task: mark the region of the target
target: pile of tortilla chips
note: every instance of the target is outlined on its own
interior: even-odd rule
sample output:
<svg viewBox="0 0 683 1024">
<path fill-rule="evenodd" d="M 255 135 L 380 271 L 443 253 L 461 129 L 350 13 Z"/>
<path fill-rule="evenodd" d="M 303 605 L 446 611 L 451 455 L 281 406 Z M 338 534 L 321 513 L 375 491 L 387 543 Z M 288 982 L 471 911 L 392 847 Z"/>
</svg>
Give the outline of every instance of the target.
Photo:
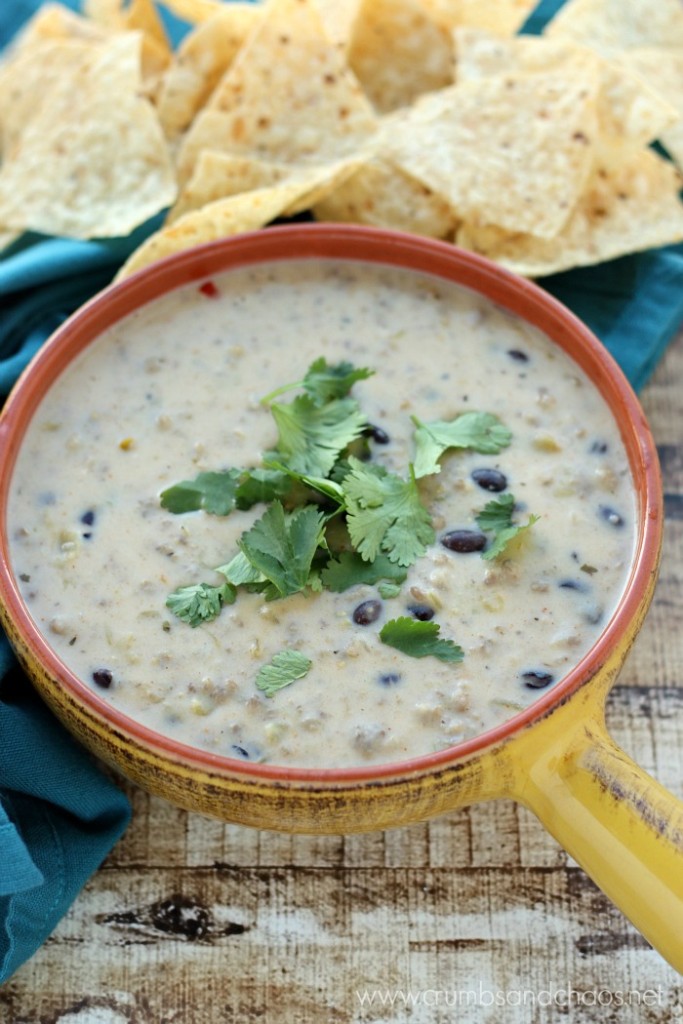
<svg viewBox="0 0 683 1024">
<path fill-rule="evenodd" d="M 166 208 L 165 224 L 132 255 L 121 272 L 122 277 L 173 252 L 308 211 L 318 220 L 351 221 L 416 232 L 471 248 L 527 276 L 537 276 L 683 240 L 683 208 L 677 164 L 683 167 L 683 7 L 678 0 L 569 0 L 541 37 L 515 35 L 534 5 L 533 0 L 263 0 L 258 4 L 200 0 L 84 0 L 84 15 L 76 15 L 57 3 L 45 4 L 4 56 L 0 68 L 0 247 L 25 230 L 78 238 L 122 236 Z M 174 53 L 158 13 L 161 6 L 190 22 L 191 29 Z M 672 159 L 665 159 L 650 146 L 656 139 Z"/>
</svg>

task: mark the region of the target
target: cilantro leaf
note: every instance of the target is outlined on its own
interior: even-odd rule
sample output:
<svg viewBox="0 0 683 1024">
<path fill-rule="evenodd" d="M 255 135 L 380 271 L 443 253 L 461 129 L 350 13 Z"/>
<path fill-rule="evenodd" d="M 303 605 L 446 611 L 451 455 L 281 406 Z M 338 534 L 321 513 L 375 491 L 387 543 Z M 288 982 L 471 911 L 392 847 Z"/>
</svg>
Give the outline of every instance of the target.
<svg viewBox="0 0 683 1024">
<path fill-rule="evenodd" d="M 483 558 L 489 560 L 495 559 L 506 552 L 511 542 L 518 538 L 534 524 L 540 517 L 531 514 L 525 524 L 513 524 L 512 517 L 514 510 L 515 500 L 513 494 L 507 493 L 496 499 L 490 501 L 476 518 L 477 523 L 482 530 L 494 533 L 494 540 L 490 547 L 481 554 Z"/>
<path fill-rule="evenodd" d="M 215 586 L 205 583 L 201 583 L 180 588 L 169 595 L 166 601 L 167 607 L 178 617 L 193 627 L 216 618 L 224 604 L 232 604 L 235 600 L 236 595 L 234 587 L 227 583 L 220 586 Z"/>
<path fill-rule="evenodd" d="M 499 532 L 511 526 L 515 502 L 515 498 L 512 493 L 505 493 L 496 499 L 489 501 L 482 511 L 477 515 L 476 520 L 481 529 L 487 531 Z"/>
<path fill-rule="evenodd" d="M 240 549 L 252 567 L 263 575 L 271 585 L 265 592 L 268 598 L 283 597 L 302 591 L 309 582 L 313 559 L 319 546 L 324 545 L 324 532 L 325 516 L 314 506 L 305 506 L 286 516 L 281 502 L 273 502 L 263 515 L 240 539 Z"/>
<path fill-rule="evenodd" d="M 243 472 L 236 491 L 236 507 L 241 510 L 248 510 L 256 503 L 266 503 L 287 496 L 291 488 L 291 479 L 284 473 L 268 468 L 255 468 Z"/>
<path fill-rule="evenodd" d="M 265 693 L 266 697 L 273 697 L 275 693 L 306 675 L 313 663 L 309 658 L 297 651 L 286 649 L 273 656 L 271 662 L 261 667 L 256 678 L 256 687 Z"/>
<path fill-rule="evenodd" d="M 403 582 L 407 575 L 406 570 L 392 562 L 387 555 L 380 554 L 371 562 L 366 561 L 358 554 L 354 552 L 343 552 L 336 559 L 332 559 L 322 573 L 322 582 L 326 588 L 334 592 L 342 592 L 357 584 L 375 584 L 381 580 L 392 581 L 396 584 Z"/>
<path fill-rule="evenodd" d="M 335 364 L 327 364 L 325 358 L 321 357 L 312 363 L 307 372 L 302 385 L 309 395 L 320 405 L 324 404 L 332 400 L 345 397 L 350 391 L 355 382 L 369 378 L 375 372 L 367 368 L 355 368 L 352 363 L 345 361 Z"/>
<path fill-rule="evenodd" d="M 218 515 L 227 515 L 235 508 L 237 487 L 242 471 L 235 469 L 230 469 L 223 472 L 202 472 L 192 480 L 184 480 L 164 490 L 160 496 L 160 502 L 162 507 L 176 514 L 181 514 L 202 509 L 208 513 Z"/>
<path fill-rule="evenodd" d="M 229 583 L 236 587 L 242 585 L 260 584 L 266 582 L 266 577 L 250 563 L 243 551 L 239 551 L 230 562 L 224 565 L 217 567 L 215 571 L 225 576 Z"/>
<path fill-rule="evenodd" d="M 433 656 L 444 662 L 457 663 L 464 659 L 463 649 L 452 640 L 439 637 L 440 625 L 432 621 L 423 621 L 404 616 L 387 621 L 379 633 L 380 641 L 410 656 L 419 658 Z"/>
<path fill-rule="evenodd" d="M 509 445 L 512 437 L 511 433 L 494 414 L 467 411 L 451 421 L 432 421 L 424 424 L 416 417 L 412 417 L 417 429 L 414 434 L 416 449 L 414 471 L 417 478 L 440 472 L 439 459 L 448 448 L 470 449 L 485 454 L 496 454 Z"/>
<path fill-rule="evenodd" d="M 352 457 L 348 460 L 352 471 L 344 478 L 343 487 L 347 502 L 347 526 L 353 545 L 365 561 L 374 561 L 380 552 L 386 553 L 390 561 L 407 567 L 425 552 L 426 546 L 433 542 L 435 536 L 429 513 L 421 502 L 416 482 L 412 478 L 407 481 L 377 465 L 365 464 Z"/>
<path fill-rule="evenodd" d="M 297 472 L 293 470 L 281 463 L 274 461 L 269 461 L 268 465 L 279 471 L 283 475 L 295 480 L 335 501 L 340 506 L 344 506 L 344 496 L 342 487 L 332 479 L 313 476 Z"/>
<path fill-rule="evenodd" d="M 297 398 L 289 405 L 273 404 L 271 410 L 277 424 L 279 435 L 276 455 L 286 466 L 299 473 L 314 477 L 324 478 L 328 475 L 339 455 L 347 445 L 361 434 L 367 420 L 355 400 L 346 398 L 331 401 L 320 408 L 307 394 Z"/>
<path fill-rule="evenodd" d="M 343 361 L 337 364 L 328 364 L 324 357 L 320 357 L 310 365 L 303 380 L 285 385 L 277 389 L 262 399 L 262 403 L 268 405 L 277 396 L 295 388 L 303 388 L 319 407 L 334 399 L 343 398 L 348 395 L 354 383 L 374 375 L 374 371 L 368 368 L 357 368 L 347 361 Z"/>
<path fill-rule="evenodd" d="M 240 470 L 229 469 L 221 472 L 201 472 L 192 480 L 184 480 L 164 490 L 160 496 L 161 506 L 175 514 L 181 514 L 202 509 L 208 513 L 223 516 L 227 515 L 236 508 L 244 510 L 259 502 L 267 502 L 286 495 L 291 487 L 290 481 L 284 473 L 263 469 Z"/>
</svg>

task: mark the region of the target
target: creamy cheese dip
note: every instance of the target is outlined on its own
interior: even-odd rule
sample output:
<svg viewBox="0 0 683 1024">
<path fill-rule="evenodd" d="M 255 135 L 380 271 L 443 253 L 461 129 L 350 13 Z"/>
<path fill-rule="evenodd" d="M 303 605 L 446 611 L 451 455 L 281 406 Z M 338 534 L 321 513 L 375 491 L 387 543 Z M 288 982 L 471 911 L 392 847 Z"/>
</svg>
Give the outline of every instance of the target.
<svg viewBox="0 0 683 1024">
<path fill-rule="evenodd" d="M 426 275 L 363 263 L 298 261 L 236 270 L 150 303 L 107 331 L 54 382 L 23 442 L 13 479 L 9 513 L 13 566 L 31 614 L 63 661 L 116 707 L 152 728 L 185 743 L 237 758 L 287 765 L 332 767 L 394 761 L 438 750 L 501 723 L 559 679 L 586 653 L 608 621 L 625 584 L 633 553 L 636 510 L 627 458 L 616 425 L 603 399 L 578 367 L 540 333 L 468 290 Z M 258 465 L 277 437 L 272 415 L 259 399 L 287 382 L 298 380 L 319 356 L 373 368 L 377 373 L 352 389 L 382 443 L 371 439 L 372 460 L 403 476 L 413 456 L 413 414 L 423 421 L 451 419 L 468 410 L 495 413 L 513 433 L 512 444 L 495 456 L 457 450 L 443 456 L 441 474 L 420 480 L 422 495 L 433 516 L 437 541 L 409 571 L 398 596 L 383 599 L 374 585 L 272 601 L 244 592 L 213 621 L 194 629 L 173 616 L 164 604 L 170 591 L 192 582 L 225 582 L 211 571 L 234 556 L 239 536 L 265 511 L 262 505 L 221 518 L 199 511 L 177 516 L 160 508 L 159 492 L 202 471 Z M 450 550 L 441 541 L 452 529 L 476 529 L 475 517 L 502 485 L 514 494 L 520 518 L 540 516 L 513 557 L 493 561 Z M 413 658 L 378 641 L 383 623 L 402 615 L 430 617 L 465 650 L 461 664 Z M 254 686 L 258 669 L 283 649 L 299 650 L 313 661 L 309 674 L 269 698 Z M 369 599 L 381 602 L 375 622 L 355 623 L 354 610 Z"/>
</svg>

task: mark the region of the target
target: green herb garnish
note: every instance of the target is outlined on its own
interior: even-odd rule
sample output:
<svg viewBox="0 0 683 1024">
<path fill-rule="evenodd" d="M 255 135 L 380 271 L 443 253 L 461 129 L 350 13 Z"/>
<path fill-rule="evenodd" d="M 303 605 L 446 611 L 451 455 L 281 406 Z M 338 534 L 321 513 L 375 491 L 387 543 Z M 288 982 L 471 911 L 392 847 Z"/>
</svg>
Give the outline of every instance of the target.
<svg viewBox="0 0 683 1024">
<path fill-rule="evenodd" d="M 407 573 L 406 569 L 391 561 L 387 555 L 380 554 L 372 561 L 368 562 L 355 552 L 344 552 L 328 562 L 321 575 L 323 584 L 326 588 L 334 592 L 342 592 L 357 584 L 363 584 L 372 585 L 381 581 L 393 581 L 397 587 L 396 594 L 400 588 L 399 584 L 405 580 Z"/>
<path fill-rule="evenodd" d="M 313 663 L 309 658 L 297 651 L 285 649 L 274 656 L 269 663 L 261 667 L 256 678 L 256 687 L 265 693 L 266 697 L 272 697 L 280 690 L 306 675 Z"/>
<path fill-rule="evenodd" d="M 291 488 L 291 480 L 286 474 L 268 469 L 257 469 L 249 470 L 230 469 L 220 472 L 202 472 L 192 480 L 182 481 L 163 491 L 160 496 L 161 506 L 177 515 L 201 509 L 210 514 L 225 516 L 235 509 L 246 510 L 259 502 L 268 502 L 285 496 Z"/>
<path fill-rule="evenodd" d="M 433 656 L 444 662 L 457 663 L 463 660 L 464 653 L 461 647 L 451 640 L 439 637 L 440 625 L 432 621 L 421 621 L 405 616 L 388 621 L 382 628 L 378 636 L 382 642 L 408 655 L 418 658 Z"/>
<path fill-rule="evenodd" d="M 273 502 L 264 514 L 240 539 L 240 549 L 249 564 L 269 582 L 264 591 L 267 598 L 286 597 L 303 590 L 311 580 L 312 565 L 317 549 L 325 544 L 324 533 L 325 516 L 314 505 L 305 506 L 287 515 L 280 502 Z"/>
<path fill-rule="evenodd" d="M 236 596 L 235 588 L 228 583 L 219 586 L 215 586 L 205 583 L 199 583 L 178 589 L 169 595 L 166 601 L 166 606 L 178 617 L 193 627 L 212 620 L 218 616 L 223 605 L 234 603 Z"/>
<path fill-rule="evenodd" d="M 407 570 L 436 538 L 430 513 L 422 503 L 418 479 L 440 472 L 439 458 L 450 449 L 467 449 L 494 455 L 511 443 L 511 433 L 494 414 L 467 411 L 451 421 L 422 422 L 414 416 L 415 461 L 404 477 L 368 460 L 371 452 L 364 438 L 368 419 L 350 393 L 354 384 L 371 376 L 373 371 L 344 362 L 329 364 L 323 357 L 312 363 L 302 380 L 275 390 L 262 401 L 272 412 L 278 436 L 274 449 L 265 453 L 261 467 L 199 473 L 193 480 L 184 480 L 161 493 L 161 506 L 177 514 L 201 510 L 212 515 L 229 515 L 234 509 L 245 510 L 262 501 L 267 507 L 259 519 L 238 539 L 238 551 L 216 570 L 227 581 L 218 587 L 203 582 L 182 587 L 168 597 L 167 606 L 192 627 L 215 618 L 224 604 L 233 603 L 238 589 L 259 592 L 268 600 L 324 589 L 339 593 L 359 584 L 374 586 L 385 600 L 399 595 Z M 463 659 L 463 651 L 453 640 L 441 638 L 439 624 L 403 616 L 384 623 L 379 640 L 412 657 L 432 657 L 455 664 Z M 509 550 L 510 543 L 537 520 L 533 515 L 522 525 L 513 524 L 514 498 L 508 493 L 488 503 L 476 519 L 480 527 L 494 536 L 484 558 L 494 558 Z M 310 670 L 311 660 L 297 651 L 283 650 L 259 670 L 255 685 L 269 697 Z M 298 388 L 304 392 L 286 404 L 274 400 L 286 391 Z"/>
<path fill-rule="evenodd" d="M 350 391 L 354 383 L 374 375 L 374 371 L 367 368 L 357 368 L 345 360 L 337 364 L 328 364 L 323 356 L 312 363 L 303 379 L 297 382 L 285 385 L 272 392 L 261 401 L 268 406 L 275 397 L 294 389 L 301 388 L 306 391 L 317 405 L 323 405 L 334 399 L 344 398 Z"/>
<path fill-rule="evenodd" d="M 507 493 L 487 504 L 483 510 L 475 519 L 482 530 L 494 533 L 494 540 L 490 547 L 482 553 L 482 557 L 489 560 L 499 557 L 507 551 L 511 542 L 518 538 L 538 520 L 538 516 L 530 515 L 527 522 L 523 524 L 513 524 L 512 519 L 515 503 L 513 494 Z"/>
<path fill-rule="evenodd" d="M 440 472 L 439 459 L 449 448 L 469 449 L 485 454 L 496 454 L 510 444 L 512 435 L 496 416 L 488 413 L 468 412 L 457 416 L 453 421 L 432 421 L 424 424 L 416 417 L 412 417 L 416 430 L 414 436 L 416 448 L 414 471 L 416 478 Z"/>
<path fill-rule="evenodd" d="M 429 512 L 422 504 L 415 479 L 406 480 L 389 472 L 381 466 L 361 462 L 352 457 L 348 460 L 352 470 L 344 479 L 342 484 L 347 501 L 347 528 L 356 551 L 367 561 L 374 561 L 381 552 L 386 554 L 391 561 L 407 567 L 424 553 L 428 545 L 434 541 L 435 535 Z"/>
</svg>

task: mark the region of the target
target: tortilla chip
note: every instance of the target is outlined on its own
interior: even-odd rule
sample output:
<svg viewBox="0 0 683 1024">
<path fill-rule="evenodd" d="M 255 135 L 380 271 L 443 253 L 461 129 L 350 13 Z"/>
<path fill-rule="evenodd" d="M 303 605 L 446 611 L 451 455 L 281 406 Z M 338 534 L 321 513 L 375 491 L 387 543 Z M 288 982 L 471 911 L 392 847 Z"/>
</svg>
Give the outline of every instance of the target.
<svg viewBox="0 0 683 1024">
<path fill-rule="evenodd" d="M 112 32 L 141 31 L 143 40 L 142 49 L 142 74 L 144 81 L 146 95 L 153 95 L 157 89 L 160 76 L 170 63 L 171 57 L 171 48 L 160 18 L 152 0 L 133 0 L 126 6 L 125 0 L 85 0 L 84 11 L 93 24 Z"/>
<path fill-rule="evenodd" d="M 259 189 L 264 189 L 281 183 L 301 185 L 302 193 L 293 207 L 281 211 L 287 215 L 294 215 L 321 199 L 356 170 L 359 163 L 355 160 L 347 160 L 318 167 L 305 167 L 271 163 L 248 157 L 244 157 L 204 150 L 197 161 L 192 178 L 184 188 L 167 218 L 169 224 L 191 211 L 222 198 Z"/>
<path fill-rule="evenodd" d="M 255 5 L 234 3 L 200 24 L 187 35 L 180 45 L 175 59 L 164 76 L 157 99 L 157 107 L 162 125 L 168 138 L 174 139 L 187 129 L 196 114 L 204 105 L 221 78 L 228 69 L 237 53 L 261 16 L 261 9 Z"/>
<path fill-rule="evenodd" d="M 577 73 L 599 74 L 600 86 L 597 108 L 600 135 L 606 149 L 629 139 L 634 145 L 646 145 L 660 136 L 661 132 L 676 121 L 678 116 L 675 107 L 624 65 L 607 59 L 573 42 L 530 36 L 520 36 L 508 39 L 472 29 L 458 29 L 454 34 L 456 48 L 458 81 L 468 81 L 503 73 L 528 72 L 546 72 L 560 66 L 575 67 Z"/>
<path fill-rule="evenodd" d="M 457 236 L 458 244 L 489 257 L 513 271 L 526 276 L 539 277 L 577 266 L 591 265 L 626 254 L 683 240 L 683 206 L 678 195 L 681 183 L 680 176 L 669 162 L 662 159 L 649 149 L 626 155 L 618 169 L 614 165 L 608 170 L 600 167 L 592 177 L 588 188 L 564 228 L 555 239 L 541 240 L 530 235 L 506 233 L 498 228 L 464 224 Z"/>
<path fill-rule="evenodd" d="M 20 236 L 21 232 L 12 232 L 0 230 L 0 251 L 3 251 L 11 246 Z"/>
<path fill-rule="evenodd" d="M 100 41 L 106 38 L 108 34 L 105 29 L 87 18 L 81 16 L 58 3 L 47 3 L 42 6 L 24 27 L 13 45 L 17 49 L 24 46 L 30 46 L 41 40 L 50 39 L 67 39 L 87 41 Z"/>
<path fill-rule="evenodd" d="M 89 19 L 99 25 L 116 30 L 123 30 L 125 26 L 124 5 L 124 0 L 84 0 L 82 7 L 84 15 Z"/>
<path fill-rule="evenodd" d="M 448 30 L 463 26 L 486 30 L 504 36 L 513 35 L 521 26 L 536 5 L 537 0 L 470 0 L 421 0 L 422 4 L 432 17 Z"/>
<path fill-rule="evenodd" d="M 677 117 L 675 121 L 659 133 L 660 140 L 679 167 L 683 168 L 683 50 L 668 50 L 661 48 L 643 47 L 629 50 L 623 53 L 619 60 L 633 72 L 641 76 L 648 86 L 653 88 L 675 108 Z"/>
<path fill-rule="evenodd" d="M 163 0 L 164 6 L 175 15 L 191 24 L 197 24 L 209 20 L 225 9 L 225 3 L 221 0 Z"/>
<path fill-rule="evenodd" d="M 291 184 L 286 183 L 225 198 L 188 213 L 171 225 L 163 228 L 148 239 L 132 254 L 117 275 L 116 280 L 120 280 L 140 269 L 167 256 L 198 245 L 259 228 L 281 215 L 305 190 L 300 183 Z"/>
<path fill-rule="evenodd" d="M 9 158 L 28 124 L 64 80 L 86 66 L 99 45 L 80 40 L 44 37 L 44 39 L 34 38 L 30 44 L 21 45 L 0 68 L 0 147 L 5 159 Z"/>
<path fill-rule="evenodd" d="M 377 111 L 385 113 L 408 105 L 423 93 L 441 88 L 453 82 L 453 46 L 450 34 L 428 15 L 418 0 L 362 0 L 353 28 L 347 51 L 348 63 Z"/>
<path fill-rule="evenodd" d="M 454 212 L 442 198 L 434 194 L 425 186 L 396 167 L 378 157 L 364 162 L 350 177 L 321 201 L 314 205 L 313 212 L 317 220 L 360 223 L 415 233 L 436 238 L 452 237 L 457 221 Z"/>
<path fill-rule="evenodd" d="M 343 51 L 345 51 L 349 43 L 361 0 L 315 0 L 323 25 L 329 39 Z"/>
<path fill-rule="evenodd" d="M 158 45 L 170 55 L 171 49 L 167 35 L 160 17 L 152 0 L 132 0 L 125 12 L 125 29 L 133 31 L 140 31 L 148 38 L 155 41 Z"/>
<path fill-rule="evenodd" d="M 211 97 L 208 107 L 199 114 L 188 133 L 179 157 L 179 172 L 182 182 L 188 179 L 198 152 L 205 148 L 252 156 L 276 162 L 321 164 L 349 154 L 373 133 L 376 123 L 370 106 L 355 78 L 347 69 L 339 51 L 327 38 L 313 0 L 271 0 L 255 32 L 250 37 Z"/>
<path fill-rule="evenodd" d="M 544 34 L 556 38 L 568 38 L 607 53 L 631 47 L 653 46 L 677 48 L 683 47 L 683 7 L 679 0 L 655 0 L 651 4 L 640 0 L 568 0 L 546 27 Z"/>
<path fill-rule="evenodd" d="M 596 128 L 597 81 L 587 76 L 576 77 L 561 70 L 542 75 L 509 75 L 466 82 L 423 97 L 409 110 L 388 116 L 378 151 L 442 197 L 462 219 L 474 218 L 513 231 L 529 232 L 546 239 L 558 233 L 579 197 L 591 168 Z"/>
<path fill-rule="evenodd" d="M 140 62 L 141 38 L 138 33 L 125 33 L 94 49 L 88 58 L 64 73 L 26 124 L 0 170 L 0 223 L 7 228 L 82 238 L 124 235 L 175 199 L 176 184 L 165 140 L 152 106 L 139 95 L 141 82 Z"/>
</svg>

